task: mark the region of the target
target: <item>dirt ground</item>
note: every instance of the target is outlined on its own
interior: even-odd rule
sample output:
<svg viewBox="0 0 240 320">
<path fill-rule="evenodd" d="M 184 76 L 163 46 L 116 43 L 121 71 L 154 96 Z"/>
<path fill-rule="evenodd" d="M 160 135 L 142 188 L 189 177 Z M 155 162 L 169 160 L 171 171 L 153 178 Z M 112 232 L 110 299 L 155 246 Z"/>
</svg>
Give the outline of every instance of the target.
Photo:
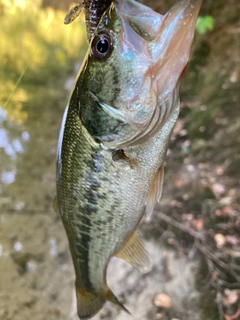
<svg viewBox="0 0 240 320">
<path fill-rule="evenodd" d="M 155 319 L 170 320 L 240 320 L 240 122 L 240 5 L 238 0 L 220 1 L 205 2 L 200 15 L 211 14 L 215 20 L 215 29 L 202 35 L 196 34 L 191 61 L 182 88 L 182 110 L 171 140 L 166 161 L 164 189 L 161 203 L 156 209 L 150 221 L 141 223 L 141 231 L 154 266 L 148 274 L 142 274 L 123 261 L 113 258 L 108 269 L 109 286 L 131 312 L 131 317 L 109 303 L 93 320 L 151 320 Z M 74 287 L 74 273 L 65 232 L 60 219 L 52 209 L 52 203 L 55 193 L 55 158 L 59 131 L 64 105 L 53 93 L 48 91 L 44 101 L 37 101 L 37 109 L 28 103 L 24 107 L 29 116 L 23 126 L 13 125 L 1 107 L 0 112 L 0 150 L 1 164 L 0 183 L 0 320 L 77 320 Z M 173 1 L 167 3 L 152 1 L 145 2 L 156 9 L 166 10 Z M 62 78 L 58 90 L 63 91 L 67 80 Z"/>
</svg>

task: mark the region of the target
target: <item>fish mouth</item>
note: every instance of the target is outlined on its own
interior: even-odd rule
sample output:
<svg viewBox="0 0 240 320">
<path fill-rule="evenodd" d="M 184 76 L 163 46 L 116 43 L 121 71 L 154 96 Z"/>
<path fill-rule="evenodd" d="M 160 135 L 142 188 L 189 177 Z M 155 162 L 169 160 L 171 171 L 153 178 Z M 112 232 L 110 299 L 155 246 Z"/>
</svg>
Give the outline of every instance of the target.
<svg viewBox="0 0 240 320">
<path fill-rule="evenodd" d="M 152 108 L 156 110 L 150 110 L 149 105 L 147 111 L 142 105 L 136 112 L 135 118 L 131 112 L 131 122 L 126 111 L 118 111 L 124 121 L 132 126 L 133 130 L 132 136 L 124 140 L 117 142 L 118 147 L 132 146 L 141 143 L 155 135 L 169 120 L 179 106 L 178 91 L 181 79 L 189 59 L 191 46 L 194 35 L 196 22 L 201 5 L 202 0 L 180 0 L 164 15 L 160 15 L 149 8 L 135 1 L 127 0 L 129 1 L 116 1 L 115 4 L 116 11 L 121 20 L 122 26 L 119 41 L 121 45 L 121 51 L 123 55 L 129 51 L 141 57 L 143 62 L 147 66 L 146 71 L 143 77 L 145 83 L 151 79 L 150 90 L 154 91 L 149 96 L 157 95 L 157 102 L 152 104 Z M 145 122 L 139 120 L 140 109 L 142 114 L 148 114 Z M 135 100 L 133 99 L 127 101 L 128 106 Z M 143 94 L 140 89 L 135 95 Z"/>
<path fill-rule="evenodd" d="M 145 62 L 149 64 L 149 72 L 153 78 L 157 77 L 158 85 L 158 93 L 167 87 L 168 91 L 174 88 L 188 61 L 196 23 L 202 0 L 180 0 L 164 15 L 159 14 L 150 8 L 132 0 L 116 1 L 115 6 L 116 11 L 121 21 L 122 27 L 119 40 L 121 44 L 121 51 L 123 55 L 127 52 L 132 52 L 141 57 Z M 171 87 L 168 86 L 171 82 Z"/>
<path fill-rule="evenodd" d="M 118 121 L 115 123 L 121 125 L 121 136 L 117 133 L 112 135 L 110 140 L 108 136 L 101 136 L 100 139 L 104 146 L 110 149 L 117 148 L 124 148 L 129 147 L 143 143 L 158 133 L 171 119 L 178 112 L 179 106 L 179 88 L 181 79 L 189 59 L 191 46 L 194 34 L 196 21 L 202 0 L 181 0 L 171 8 L 169 12 L 164 15 L 160 15 L 149 8 L 133 0 L 120 1 L 116 0 L 112 6 L 121 21 L 121 29 L 118 35 L 118 48 L 124 60 L 128 61 L 129 57 L 133 57 L 138 61 L 134 66 L 139 68 L 137 72 L 133 71 L 133 76 L 140 80 L 139 87 L 135 87 L 133 92 L 132 87 L 126 85 L 122 90 L 126 99 L 115 101 L 105 101 L 96 93 L 90 92 L 93 99 L 104 112 L 111 118 Z"/>
</svg>

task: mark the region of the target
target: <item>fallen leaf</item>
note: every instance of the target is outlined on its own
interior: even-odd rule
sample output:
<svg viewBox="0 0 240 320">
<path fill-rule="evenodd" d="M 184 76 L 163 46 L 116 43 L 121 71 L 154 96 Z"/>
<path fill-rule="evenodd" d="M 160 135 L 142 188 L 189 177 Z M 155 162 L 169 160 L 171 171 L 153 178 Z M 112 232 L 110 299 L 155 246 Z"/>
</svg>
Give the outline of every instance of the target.
<svg viewBox="0 0 240 320">
<path fill-rule="evenodd" d="M 182 217 L 184 220 L 189 221 L 193 220 L 193 214 L 189 213 L 190 214 L 183 214 Z"/>
<path fill-rule="evenodd" d="M 237 245 L 239 243 L 239 239 L 235 236 L 231 235 L 226 235 L 225 238 L 227 243 L 231 244 L 232 245 Z"/>
<path fill-rule="evenodd" d="M 218 248 L 222 248 L 226 243 L 226 239 L 225 239 L 224 235 L 220 234 L 215 234 L 214 239 Z"/>
<path fill-rule="evenodd" d="M 173 207 L 182 207 L 182 202 L 179 202 L 179 201 L 175 199 L 171 201 L 170 205 Z"/>
<path fill-rule="evenodd" d="M 227 212 L 226 214 L 222 209 L 217 209 L 215 212 L 216 215 L 220 217 L 222 217 L 227 216 Z"/>
<path fill-rule="evenodd" d="M 229 307 L 237 302 L 238 298 L 239 298 L 239 294 L 238 290 L 234 290 L 226 289 L 224 291 L 224 295 L 222 299 L 223 304 L 225 307 Z"/>
<path fill-rule="evenodd" d="M 235 314 L 231 315 L 225 314 L 224 317 L 225 320 L 239 320 L 240 316 L 240 306 L 239 308 Z"/>
<path fill-rule="evenodd" d="M 211 187 L 212 192 L 213 192 L 216 197 L 219 197 L 224 194 L 225 190 L 225 186 L 223 184 L 219 183 L 214 183 Z"/>
<path fill-rule="evenodd" d="M 183 181 L 179 179 L 175 179 L 175 181 L 174 182 L 176 187 L 179 188 L 183 186 L 184 184 L 184 182 Z"/>
<path fill-rule="evenodd" d="M 171 299 L 168 295 L 164 293 L 162 293 L 158 294 L 155 298 L 154 303 L 157 307 L 160 307 L 165 309 L 169 309 L 171 306 Z"/>
<path fill-rule="evenodd" d="M 186 169 L 190 172 L 194 172 L 195 170 L 195 169 L 194 165 L 190 164 L 189 163 L 186 167 Z"/>
<path fill-rule="evenodd" d="M 168 237 L 167 242 L 169 245 L 174 245 L 175 241 L 175 239 L 173 238 L 169 238 Z"/>
<path fill-rule="evenodd" d="M 219 277 L 219 275 L 217 271 L 214 271 L 211 276 L 211 280 L 213 281 L 217 281 Z"/>
<path fill-rule="evenodd" d="M 202 230 L 204 226 L 204 223 L 203 219 L 193 219 L 191 222 L 191 226 L 198 230 Z"/>
<path fill-rule="evenodd" d="M 232 197 L 225 197 L 223 198 L 219 201 L 220 205 L 225 206 L 230 205 L 232 203 L 233 199 Z"/>
<path fill-rule="evenodd" d="M 216 171 L 217 175 L 222 175 L 224 173 L 225 169 L 225 167 L 221 165 L 220 165 L 216 167 Z"/>
</svg>

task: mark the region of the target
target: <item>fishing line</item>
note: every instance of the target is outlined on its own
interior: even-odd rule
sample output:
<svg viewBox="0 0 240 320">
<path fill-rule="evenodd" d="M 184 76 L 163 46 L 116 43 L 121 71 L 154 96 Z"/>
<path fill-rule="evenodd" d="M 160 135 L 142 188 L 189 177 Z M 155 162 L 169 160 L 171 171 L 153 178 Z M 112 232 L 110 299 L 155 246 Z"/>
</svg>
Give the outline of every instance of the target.
<svg viewBox="0 0 240 320">
<path fill-rule="evenodd" d="M 32 62 L 31 60 L 30 60 L 25 67 L 18 79 L 15 85 L 15 86 L 11 92 L 6 102 L 4 103 L 3 108 L 4 109 L 6 109 L 7 106 L 9 102 L 10 102 L 20 83 L 25 74 Z M 56 17 L 56 14 L 55 14 L 52 20 L 49 24 L 45 31 L 44 32 L 44 36 L 45 36 L 51 27 Z M 40 49 L 41 48 L 36 48 L 34 54 L 33 52 L 32 59 L 33 59 L 37 53 Z"/>
</svg>

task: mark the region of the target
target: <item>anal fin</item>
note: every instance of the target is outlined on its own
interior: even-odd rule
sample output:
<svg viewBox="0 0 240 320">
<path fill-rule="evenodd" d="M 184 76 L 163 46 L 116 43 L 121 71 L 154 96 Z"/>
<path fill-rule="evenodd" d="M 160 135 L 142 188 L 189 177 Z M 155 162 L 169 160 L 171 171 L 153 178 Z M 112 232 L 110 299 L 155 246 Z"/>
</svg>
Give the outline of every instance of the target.
<svg viewBox="0 0 240 320">
<path fill-rule="evenodd" d="M 130 315 L 132 314 L 128 311 L 128 310 L 118 299 L 114 294 L 108 287 L 107 289 L 107 293 L 105 294 L 106 300 L 107 300 L 113 303 L 121 308 L 122 310 Z"/>
<path fill-rule="evenodd" d="M 148 196 L 146 206 L 146 215 L 147 219 L 149 219 L 153 211 L 155 204 L 160 201 L 161 196 L 162 192 L 162 187 L 164 179 L 164 165 L 162 165 L 158 170 L 155 177 L 149 193 Z"/>
<path fill-rule="evenodd" d="M 134 232 L 129 239 L 121 249 L 116 255 L 116 257 L 120 258 L 131 264 L 142 272 L 145 273 L 150 271 L 151 267 L 151 262 L 149 258 L 148 253 L 145 248 L 143 242 L 139 236 L 136 232 Z"/>
</svg>

